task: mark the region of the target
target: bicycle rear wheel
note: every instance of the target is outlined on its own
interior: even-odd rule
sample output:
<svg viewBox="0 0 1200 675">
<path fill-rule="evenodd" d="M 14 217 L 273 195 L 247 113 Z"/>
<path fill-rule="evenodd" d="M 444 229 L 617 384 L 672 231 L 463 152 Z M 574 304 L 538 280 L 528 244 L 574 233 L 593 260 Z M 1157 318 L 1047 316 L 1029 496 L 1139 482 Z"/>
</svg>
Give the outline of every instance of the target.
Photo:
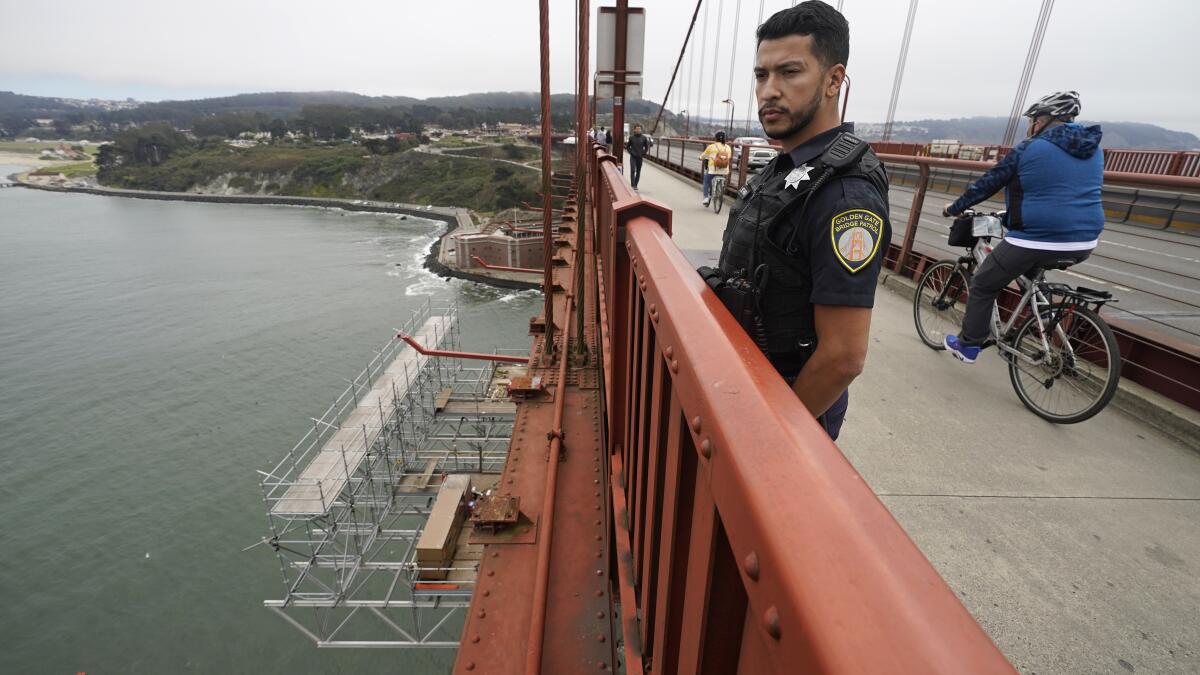
<svg viewBox="0 0 1200 675">
<path fill-rule="evenodd" d="M 715 213 L 720 214 L 725 196 L 725 186 L 724 179 L 718 182 L 714 182 L 713 206 Z"/>
<path fill-rule="evenodd" d="M 963 268 L 956 261 L 946 260 L 936 263 L 928 268 L 921 277 L 914 295 L 913 315 L 918 335 L 927 346 L 935 350 L 944 350 L 944 335 L 957 333 L 961 324 L 966 305 L 969 279 Z"/>
<path fill-rule="evenodd" d="M 1114 395 L 1120 378 L 1121 358 L 1116 338 L 1106 323 L 1093 310 L 1073 305 L 1055 305 L 1042 312 L 1042 322 L 1049 327 L 1056 317 L 1059 325 L 1046 336 L 1047 352 L 1043 345 L 1036 317 L 1030 316 L 1019 330 L 1012 344 L 1022 355 L 1008 355 L 1010 379 L 1017 394 L 1024 405 L 1043 419 L 1060 424 L 1078 423 L 1094 416 L 1108 404 Z M 1032 359 L 1037 363 L 1030 363 L 1022 356 Z"/>
</svg>

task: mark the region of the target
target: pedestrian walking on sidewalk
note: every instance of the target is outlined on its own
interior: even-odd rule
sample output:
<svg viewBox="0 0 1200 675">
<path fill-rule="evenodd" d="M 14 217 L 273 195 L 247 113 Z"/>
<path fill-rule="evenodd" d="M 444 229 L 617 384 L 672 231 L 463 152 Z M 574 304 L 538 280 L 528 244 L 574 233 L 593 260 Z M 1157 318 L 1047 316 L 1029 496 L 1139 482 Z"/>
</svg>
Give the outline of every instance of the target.
<svg viewBox="0 0 1200 675">
<path fill-rule="evenodd" d="M 647 136 L 643 135 L 641 125 L 635 124 L 633 128 L 633 134 L 628 140 L 626 144 L 626 149 L 629 154 L 630 170 L 630 184 L 636 191 L 640 178 L 644 155 L 650 150 L 650 142 Z"/>
</svg>

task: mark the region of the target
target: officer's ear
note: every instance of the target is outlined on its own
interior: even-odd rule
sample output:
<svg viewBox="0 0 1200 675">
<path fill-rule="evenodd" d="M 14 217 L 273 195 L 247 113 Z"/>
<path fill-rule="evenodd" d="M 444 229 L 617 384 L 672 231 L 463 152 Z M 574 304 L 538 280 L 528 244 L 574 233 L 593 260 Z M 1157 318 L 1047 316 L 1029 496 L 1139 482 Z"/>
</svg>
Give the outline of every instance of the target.
<svg viewBox="0 0 1200 675">
<path fill-rule="evenodd" d="M 835 100 L 839 97 L 842 86 L 846 76 L 846 68 L 844 64 L 836 64 L 826 69 L 823 75 L 824 79 L 824 95 Z"/>
</svg>

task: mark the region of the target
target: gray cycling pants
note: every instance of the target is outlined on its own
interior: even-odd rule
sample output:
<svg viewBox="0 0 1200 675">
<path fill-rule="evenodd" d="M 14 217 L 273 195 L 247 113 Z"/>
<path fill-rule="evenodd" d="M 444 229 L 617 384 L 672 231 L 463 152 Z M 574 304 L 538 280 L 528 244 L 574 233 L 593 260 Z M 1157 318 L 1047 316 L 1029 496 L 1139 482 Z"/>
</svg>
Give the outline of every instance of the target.
<svg viewBox="0 0 1200 675">
<path fill-rule="evenodd" d="M 989 325 L 995 300 L 1007 285 L 1022 275 L 1031 276 L 1040 266 L 1062 260 L 1073 260 L 1077 263 L 1087 259 L 1092 250 L 1072 251 L 1048 251 L 1015 246 L 1006 241 L 1001 241 L 979 267 L 971 281 L 968 302 L 959 339 L 964 345 L 981 346 L 989 337 Z"/>
</svg>

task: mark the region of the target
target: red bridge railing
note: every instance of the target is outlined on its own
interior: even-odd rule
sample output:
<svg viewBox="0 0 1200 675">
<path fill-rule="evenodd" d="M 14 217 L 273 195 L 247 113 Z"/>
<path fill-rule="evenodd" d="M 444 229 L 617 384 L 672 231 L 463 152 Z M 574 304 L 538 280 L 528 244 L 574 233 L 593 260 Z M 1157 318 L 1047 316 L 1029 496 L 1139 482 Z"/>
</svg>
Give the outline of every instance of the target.
<svg viewBox="0 0 1200 675">
<path fill-rule="evenodd" d="M 625 185 L 612 157 L 597 150 L 589 175 L 603 327 L 601 332 L 617 570 L 623 615 L 627 673 L 708 673 L 1012 673 L 1013 669 L 877 497 L 742 331 L 671 240 L 671 211 L 640 197 Z"/>
</svg>

